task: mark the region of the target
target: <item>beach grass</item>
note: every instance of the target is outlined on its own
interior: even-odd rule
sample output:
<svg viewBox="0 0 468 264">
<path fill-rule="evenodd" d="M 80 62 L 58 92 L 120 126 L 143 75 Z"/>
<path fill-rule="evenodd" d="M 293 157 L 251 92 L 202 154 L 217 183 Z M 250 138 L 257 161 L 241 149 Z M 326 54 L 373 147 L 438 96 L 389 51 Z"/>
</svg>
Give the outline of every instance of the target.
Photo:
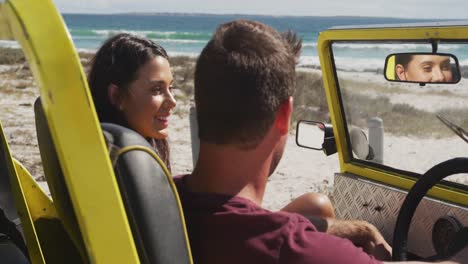
<svg viewBox="0 0 468 264">
<path fill-rule="evenodd" d="M 361 127 L 367 127 L 367 119 L 374 117 L 380 117 L 383 121 L 385 132 L 398 136 L 416 136 L 420 138 L 428 138 L 432 137 L 437 138 L 449 137 L 454 135 L 452 131 L 445 127 L 437 117 L 438 114 L 449 118 L 453 122 L 463 127 L 468 127 L 468 116 L 463 113 L 468 113 L 468 108 L 447 109 L 431 112 L 418 109 L 408 104 L 402 103 L 392 104 L 388 96 L 383 96 L 373 97 L 348 91 L 342 93 L 343 101 L 346 102 L 345 108 L 347 123 Z"/>
<path fill-rule="evenodd" d="M 194 77 L 196 58 L 185 56 L 176 56 L 174 57 L 170 57 L 170 63 L 172 68 L 173 74 L 175 81 L 175 88 L 180 90 L 183 93 L 179 93 L 181 96 L 176 97 L 176 99 L 181 100 L 188 101 L 192 100 L 194 93 Z"/>
<path fill-rule="evenodd" d="M 342 89 L 342 99 L 346 102 L 345 109 L 347 121 L 352 124 L 362 127 L 366 127 L 366 120 L 371 117 L 378 116 L 383 119 L 386 133 L 402 136 L 435 137 L 445 137 L 454 135 L 449 129 L 440 129 L 441 123 L 434 115 L 439 114 L 449 117 L 459 117 L 454 122 L 464 127 L 468 127 L 468 116 L 461 114 L 468 112 L 468 108 L 460 109 L 444 109 L 435 113 L 417 109 L 407 104 L 392 104 L 386 94 L 409 92 L 396 86 L 390 89 L 384 85 L 354 78 L 340 80 L 340 86 L 353 89 Z M 326 122 L 330 122 L 329 112 L 321 74 L 318 72 L 297 70 L 296 88 L 294 95 L 294 109 L 292 119 L 293 129 L 298 120 L 312 120 Z M 0 48 L 0 64 L 12 66 L 1 72 L 0 76 L 3 80 L 0 84 L 0 91 L 5 94 L 10 94 L 18 91 L 30 93 L 30 88 L 35 86 L 30 71 L 25 62 L 24 56 L 21 50 L 9 48 Z M 193 102 L 194 90 L 194 75 L 196 58 L 187 56 L 175 56 L 170 58 L 170 62 L 175 80 L 175 86 L 179 90 L 176 94 L 176 99 L 185 102 Z M 89 63 L 95 54 L 87 52 L 78 52 L 85 71 L 89 70 Z M 366 95 L 365 90 L 371 90 L 383 95 L 377 97 Z M 450 96 L 452 92 L 443 90 L 433 92 L 436 94 Z M 176 114 L 182 116 L 187 115 L 186 109 L 180 109 Z"/>
<path fill-rule="evenodd" d="M 23 53 L 21 49 L 8 48 L 0 47 L 0 65 L 6 65 L 21 64 L 25 62 L 25 58 Z"/>
<path fill-rule="evenodd" d="M 321 74 L 312 72 L 298 71 L 296 74 L 297 77 L 296 82 L 296 88 L 294 94 L 294 109 L 292 117 L 293 128 L 299 120 L 308 120 L 330 122 L 329 112 Z"/>
</svg>

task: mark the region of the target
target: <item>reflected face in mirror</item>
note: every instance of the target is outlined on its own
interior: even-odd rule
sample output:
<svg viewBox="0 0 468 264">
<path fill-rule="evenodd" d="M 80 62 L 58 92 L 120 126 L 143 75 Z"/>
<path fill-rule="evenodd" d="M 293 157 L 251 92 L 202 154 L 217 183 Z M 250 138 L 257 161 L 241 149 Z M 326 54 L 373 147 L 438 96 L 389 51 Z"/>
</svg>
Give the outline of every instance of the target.
<svg viewBox="0 0 468 264">
<path fill-rule="evenodd" d="M 395 73 L 397 78 L 403 81 L 426 82 L 443 82 L 441 83 L 453 82 L 453 75 L 450 60 L 450 56 L 423 54 L 416 55 L 406 54 L 399 54 L 396 58 Z"/>
</svg>

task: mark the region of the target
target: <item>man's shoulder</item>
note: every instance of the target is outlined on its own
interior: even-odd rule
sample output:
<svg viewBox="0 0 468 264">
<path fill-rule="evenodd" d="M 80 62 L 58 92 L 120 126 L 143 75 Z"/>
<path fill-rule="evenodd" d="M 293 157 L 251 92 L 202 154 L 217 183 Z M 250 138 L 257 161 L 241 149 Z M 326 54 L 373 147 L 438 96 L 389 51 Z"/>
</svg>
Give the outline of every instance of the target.
<svg viewBox="0 0 468 264">
<path fill-rule="evenodd" d="M 254 222 L 257 218 L 267 222 L 275 222 L 286 226 L 289 228 L 293 228 L 295 224 L 304 223 L 312 225 L 308 220 L 301 215 L 294 213 L 280 211 L 276 212 L 271 211 L 260 206 L 248 199 L 241 197 L 210 193 L 195 193 L 190 191 L 187 186 L 185 181 L 188 174 L 184 175 L 178 175 L 173 178 L 182 202 L 184 205 L 184 210 L 195 207 L 199 207 L 205 209 L 209 208 L 210 213 L 214 212 L 221 213 L 224 215 L 232 213 L 236 217 L 250 217 Z M 312 226 L 314 230 L 316 229 Z"/>
<path fill-rule="evenodd" d="M 173 177 L 174 182 L 178 182 L 188 175 L 190 174 L 179 174 L 181 175 L 177 175 Z"/>
<path fill-rule="evenodd" d="M 184 180 L 189 174 L 180 174 L 182 175 L 177 175 L 172 178 L 175 185 L 179 194 L 185 190 L 184 185 L 185 185 Z"/>
<path fill-rule="evenodd" d="M 367 255 L 353 246 L 351 242 L 323 233 L 318 232 L 314 225 L 306 218 L 299 214 L 279 211 L 275 212 L 262 208 L 250 200 L 240 197 L 206 193 L 193 193 L 185 186 L 184 179 L 187 175 L 178 175 L 174 179 L 180 195 L 189 230 L 190 238 L 197 252 L 203 256 L 212 256 L 214 251 L 204 252 L 202 248 L 217 248 L 216 252 L 230 255 L 233 251 L 237 252 L 231 258 L 248 259 L 263 260 L 272 258 L 277 260 L 281 263 L 317 263 L 344 263 L 349 260 L 347 257 L 343 258 L 336 254 L 337 251 L 345 253 L 350 257 L 354 257 L 359 262 L 347 262 L 351 263 L 374 263 Z M 225 241 L 226 236 L 231 239 Z"/>
</svg>

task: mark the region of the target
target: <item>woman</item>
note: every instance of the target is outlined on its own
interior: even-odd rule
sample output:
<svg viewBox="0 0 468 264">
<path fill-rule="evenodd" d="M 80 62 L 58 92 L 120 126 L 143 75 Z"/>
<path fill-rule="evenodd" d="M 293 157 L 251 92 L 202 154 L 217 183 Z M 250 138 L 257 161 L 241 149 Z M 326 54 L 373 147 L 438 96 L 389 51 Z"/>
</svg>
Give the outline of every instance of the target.
<svg viewBox="0 0 468 264">
<path fill-rule="evenodd" d="M 450 61 L 450 56 L 431 54 L 397 54 L 395 57 L 395 73 L 398 79 L 398 80 L 414 82 L 424 82 L 447 83 L 452 83 L 454 79 L 453 73 L 454 69 Z"/>
<path fill-rule="evenodd" d="M 97 52 L 92 61 L 88 77 L 89 86 L 91 91 L 98 116 L 101 122 L 115 123 L 129 128 L 137 132 L 147 139 L 170 171 L 170 158 L 167 137 L 168 118 L 176 104 L 172 91 L 173 87 L 173 79 L 166 51 L 160 46 L 148 39 L 129 34 L 123 33 L 109 38 Z"/>
</svg>

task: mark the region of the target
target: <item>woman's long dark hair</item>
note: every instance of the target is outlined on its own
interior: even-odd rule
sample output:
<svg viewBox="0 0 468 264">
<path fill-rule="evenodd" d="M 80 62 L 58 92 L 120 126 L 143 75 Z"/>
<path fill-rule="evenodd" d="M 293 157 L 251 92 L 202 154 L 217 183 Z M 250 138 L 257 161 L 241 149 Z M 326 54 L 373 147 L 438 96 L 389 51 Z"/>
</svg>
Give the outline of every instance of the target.
<svg viewBox="0 0 468 264">
<path fill-rule="evenodd" d="M 145 64 L 156 56 L 161 56 L 169 60 L 169 58 L 165 50 L 159 45 L 148 39 L 125 33 L 120 33 L 108 39 L 97 52 L 91 62 L 91 67 L 88 76 L 89 87 L 91 91 L 95 106 L 100 122 L 107 122 L 129 127 L 122 112 L 115 106 L 111 102 L 108 96 L 108 88 L 110 84 L 116 85 L 122 92 L 127 93 L 130 83 L 137 79 L 138 70 Z M 171 171 L 169 146 L 166 139 L 148 139 L 153 146 L 170 171 Z"/>
</svg>

